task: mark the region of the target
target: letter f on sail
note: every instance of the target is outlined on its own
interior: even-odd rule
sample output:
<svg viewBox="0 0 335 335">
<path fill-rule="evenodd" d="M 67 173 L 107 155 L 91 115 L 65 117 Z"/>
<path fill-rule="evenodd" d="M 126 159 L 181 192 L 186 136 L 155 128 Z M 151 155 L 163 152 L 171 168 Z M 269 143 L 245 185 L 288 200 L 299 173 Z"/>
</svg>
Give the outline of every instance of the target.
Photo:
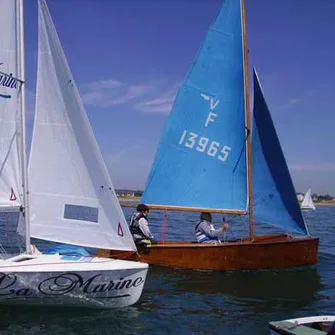
<svg viewBox="0 0 335 335">
<path fill-rule="evenodd" d="M 202 96 L 204 100 L 210 101 L 210 110 L 214 110 L 218 104 L 219 104 L 220 100 L 214 101 L 215 100 L 211 97 L 202 93 L 201 92 L 201 96 Z"/>
</svg>

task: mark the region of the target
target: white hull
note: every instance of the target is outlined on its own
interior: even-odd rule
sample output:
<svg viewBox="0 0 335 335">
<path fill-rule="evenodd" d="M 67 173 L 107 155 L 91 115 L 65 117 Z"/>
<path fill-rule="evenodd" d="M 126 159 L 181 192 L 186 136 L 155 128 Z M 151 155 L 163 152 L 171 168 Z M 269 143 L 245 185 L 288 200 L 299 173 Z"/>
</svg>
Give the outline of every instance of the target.
<svg viewBox="0 0 335 335">
<path fill-rule="evenodd" d="M 137 302 L 141 295 L 146 278 L 148 268 L 147 264 L 136 262 L 93 257 L 62 256 L 58 254 L 54 255 L 20 255 L 4 261 L 0 261 L 0 304 L 37 305 L 55 306 L 57 305 L 108 309 L 128 306 Z"/>
<path fill-rule="evenodd" d="M 315 206 L 311 207 L 307 206 L 301 206 L 301 209 L 304 210 L 316 210 L 316 207 Z"/>
<path fill-rule="evenodd" d="M 335 322 L 335 316 L 331 316 L 327 315 L 328 316 L 319 316 L 305 317 L 274 322 L 270 322 L 269 326 L 270 328 L 270 335 L 295 335 L 293 334 L 319 335 L 326 334 L 326 332 L 308 327 L 308 325 L 313 324 L 319 324 L 330 323 Z"/>
</svg>

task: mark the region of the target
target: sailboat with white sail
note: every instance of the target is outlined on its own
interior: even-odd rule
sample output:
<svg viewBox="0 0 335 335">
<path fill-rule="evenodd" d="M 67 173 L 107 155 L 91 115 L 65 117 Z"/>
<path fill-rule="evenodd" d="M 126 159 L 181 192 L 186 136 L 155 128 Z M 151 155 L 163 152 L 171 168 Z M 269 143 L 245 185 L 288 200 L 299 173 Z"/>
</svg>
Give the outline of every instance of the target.
<svg viewBox="0 0 335 335">
<path fill-rule="evenodd" d="M 23 0 L 1 0 L 0 5 L 0 137 L 0 208 L 2 212 L 20 211 L 20 233 L 24 235 L 26 252 L 0 262 L 0 304 L 31 304 L 81 306 L 96 308 L 111 308 L 131 305 L 140 298 L 149 266 L 145 263 L 95 257 L 88 254 L 58 252 L 45 254 L 33 252 L 30 241 L 31 237 L 78 246 L 113 249 L 135 253 L 136 249 L 114 190 L 112 182 L 90 125 L 45 1 L 38 0 L 39 31 L 37 93 L 33 137 L 28 171 L 26 159 L 24 38 L 23 21 Z"/>
<path fill-rule="evenodd" d="M 253 128 L 251 128 L 251 118 L 249 101 L 248 51 L 246 33 L 245 8 L 243 0 L 225 0 L 217 16 L 211 26 L 179 90 L 157 149 L 152 168 L 147 181 L 141 201 L 153 209 L 168 211 L 205 212 L 241 215 L 248 215 L 249 225 L 249 236 L 223 243 L 195 243 L 191 241 L 162 241 L 139 253 L 148 263 L 197 269 L 229 270 L 286 267 L 315 264 L 317 262 L 318 238 L 310 237 L 299 206 L 291 178 L 269 110 L 256 73 L 254 70 L 254 91 Z M 290 233 L 258 236 L 254 233 L 254 225 L 259 222 L 276 226 Z M 189 229 L 194 230 L 195 223 Z"/>
<path fill-rule="evenodd" d="M 311 194 L 311 189 L 308 189 L 308 190 L 305 195 L 301 204 L 301 209 L 306 210 L 316 210 L 316 208 L 313 202 Z"/>
</svg>

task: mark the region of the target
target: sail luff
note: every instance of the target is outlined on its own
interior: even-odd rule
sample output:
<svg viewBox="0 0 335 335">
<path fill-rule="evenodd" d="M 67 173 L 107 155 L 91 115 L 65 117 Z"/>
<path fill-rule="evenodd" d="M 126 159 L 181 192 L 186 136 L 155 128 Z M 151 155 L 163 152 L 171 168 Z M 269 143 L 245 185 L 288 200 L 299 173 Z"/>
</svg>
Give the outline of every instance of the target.
<svg viewBox="0 0 335 335">
<path fill-rule="evenodd" d="M 0 211 L 3 212 L 8 208 L 12 211 L 17 211 L 22 204 L 22 193 L 21 156 L 20 152 L 21 148 L 20 133 L 20 89 L 22 84 L 19 78 L 18 30 L 19 26 L 18 21 L 19 17 L 18 8 L 19 1 L 15 0 L 2 0 L 0 3 L 0 28 L 2 36 L 0 42 L 0 112 L 1 116 L 0 129 L 0 207 Z"/>
<path fill-rule="evenodd" d="M 26 119 L 25 96 L 25 69 L 24 46 L 24 11 L 23 0 L 17 0 L 17 13 L 18 17 L 17 21 L 18 27 L 18 44 L 19 54 L 18 52 L 19 60 L 18 59 L 19 67 L 19 77 L 21 82 L 20 89 L 20 102 L 19 106 L 20 110 L 20 124 L 21 158 L 22 183 L 23 199 L 23 214 L 25 229 L 25 236 L 26 252 L 30 253 L 31 249 L 30 236 L 30 218 L 28 178 L 27 165 L 26 135 Z"/>
<path fill-rule="evenodd" d="M 245 107 L 246 117 L 247 139 L 247 174 L 248 196 L 249 224 L 249 229 L 250 239 L 253 240 L 254 236 L 254 227 L 253 204 L 253 200 L 252 177 L 252 160 L 251 137 L 251 127 L 250 104 L 249 76 L 248 53 L 247 34 L 246 27 L 245 2 L 246 1 L 241 0 L 241 15 L 242 25 L 243 47 L 244 73 L 245 91 Z"/>
</svg>

